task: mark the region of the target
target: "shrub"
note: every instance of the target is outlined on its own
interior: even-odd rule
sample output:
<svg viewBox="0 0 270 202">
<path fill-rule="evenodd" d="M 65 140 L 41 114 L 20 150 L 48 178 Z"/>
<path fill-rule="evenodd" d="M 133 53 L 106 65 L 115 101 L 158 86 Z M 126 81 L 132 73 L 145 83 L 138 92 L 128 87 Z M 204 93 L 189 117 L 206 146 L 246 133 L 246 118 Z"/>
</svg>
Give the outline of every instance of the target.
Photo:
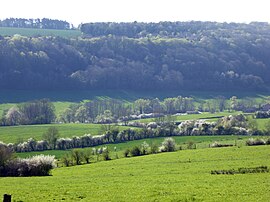
<svg viewBox="0 0 270 202">
<path fill-rule="evenodd" d="M 144 155 L 148 154 L 149 150 L 149 145 L 148 142 L 147 144 L 145 140 L 141 145 L 141 154 Z"/>
<path fill-rule="evenodd" d="M 193 149 L 196 148 L 196 144 L 192 141 L 189 141 L 187 145 L 188 150 L 189 149 Z"/>
<path fill-rule="evenodd" d="M 246 143 L 247 146 L 253 146 L 260 145 L 264 145 L 267 143 L 262 139 L 255 139 L 251 138 L 247 140 Z"/>
<path fill-rule="evenodd" d="M 83 158 L 88 165 L 90 163 L 90 159 L 91 153 L 92 151 L 88 149 L 84 151 L 83 154 Z"/>
<path fill-rule="evenodd" d="M 67 154 L 65 154 L 62 158 L 61 160 L 63 164 L 67 167 L 70 167 L 68 166 L 72 165 L 72 161 L 71 157 Z"/>
<path fill-rule="evenodd" d="M 160 149 L 161 152 L 171 152 L 176 150 L 176 144 L 174 139 L 172 138 L 165 138 L 163 142 L 162 141 L 162 145 Z"/>
<path fill-rule="evenodd" d="M 72 150 L 71 155 L 73 159 L 74 160 L 76 165 L 80 165 L 82 160 L 83 154 L 81 150 L 75 149 L 76 150 Z"/>
<path fill-rule="evenodd" d="M 102 156 L 105 161 L 110 160 L 111 160 L 110 155 L 109 157 L 109 152 L 108 148 L 107 148 L 103 149 L 103 151 Z"/>
<path fill-rule="evenodd" d="M 154 154 L 158 153 L 158 145 L 156 144 L 152 144 L 150 150 L 151 153 Z"/>
<path fill-rule="evenodd" d="M 1 173 L 1 176 L 46 176 L 50 175 L 50 171 L 55 167 L 56 167 L 55 162 L 55 157 L 53 156 L 47 155 L 49 156 L 42 155 L 38 155 L 30 158 L 24 159 L 16 159 L 8 161 L 3 170 L 4 172 Z"/>
<path fill-rule="evenodd" d="M 234 145 L 232 144 L 223 144 L 216 142 L 213 143 L 209 146 L 213 148 L 218 147 L 229 147 Z"/>
<path fill-rule="evenodd" d="M 132 148 L 130 152 L 131 154 L 131 156 L 138 156 L 142 155 L 140 148 L 137 146 L 136 146 Z"/>
<path fill-rule="evenodd" d="M 129 153 L 130 155 L 130 150 L 129 149 L 125 149 L 124 152 L 124 157 L 128 157 Z"/>
</svg>

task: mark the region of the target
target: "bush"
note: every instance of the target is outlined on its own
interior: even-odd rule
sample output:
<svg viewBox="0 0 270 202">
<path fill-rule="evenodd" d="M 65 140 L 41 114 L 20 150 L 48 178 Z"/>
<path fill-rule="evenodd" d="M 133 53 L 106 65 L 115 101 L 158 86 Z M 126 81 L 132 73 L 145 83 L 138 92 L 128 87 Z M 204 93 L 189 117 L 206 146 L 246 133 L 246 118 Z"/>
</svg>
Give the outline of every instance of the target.
<svg viewBox="0 0 270 202">
<path fill-rule="evenodd" d="M 247 140 L 246 143 L 247 146 L 253 146 L 260 145 L 264 145 L 267 143 L 262 139 L 255 139 L 251 138 Z"/>
<path fill-rule="evenodd" d="M 132 148 L 130 152 L 131 154 L 131 156 L 141 156 L 142 154 L 140 148 L 137 146 L 136 146 Z"/>
<path fill-rule="evenodd" d="M 67 154 L 65 154 L 62 158 L 61 160 L 63 164 L 67 167 L 70 167 L 68 166 L 72 165 L 72 161 L 71 157 Z"/>
<path fill-rule="evenodd" d="M 109 152 L 108 148 L 107 148 L 103 150 L 102 156 L 105 161 L 110 160 L 112 159 L 109 157 Z"/>
<path fill-rule="evenodd" d="M 83 157 L 83 154 L 81 150 L 75 149 L 77 150 L 72 150 L 71 153 L 72 158 L 75 162 L 76 165 L 80 165 Z"/>
<path fill-rule="evenodd" d="M 144 155 L 148 154 L 149 152 L 149 145 L 148 142 L 147 144 L 145 140 L 141 145 L 141 154 Z"/>
<path fill-rule="evenodd" d="M 128 157 L 129 153 L 130 155 L 130 150 L 128 149 L 127 148 L 124 152 L 124 157 Z"/>
<path fill-rule="evenodd" d="M 154 145 L 151 145 L 150 151 L 153 155 L 154 154 L 158 153 L 158 145 L 157 144 L 152 144 Z"/>
<path fill-rule="evenodd" d="M 55 162 L 55 157 L 53 156 L 47 155 L 49 156 L 42 155 L 38 155 L 30 158 L 24 159 L 20 159 L 20 158 L 8 161 L 6 164 L 3 168 L 1 174 L 1 176 L 46 176 L 50 175 L 50 171 L 55 167 L 56 167 Z"/>
<path fill-rule="evenodd" d="M 218 147 L 230 147 L 235 145 L 231 144 L 223 144 L 216 142 L 213 143 L 209 146 L 213 148 Z"/>
<path fill-rule="evenodd" d="M 176 144 L 174 139 L 172 138 L 165 138 L 163 142 L 162 141 L 162 146 L 160 147 L 160 151 L 163 152 L 171 152 L 176 150 Z"/>
</svg>

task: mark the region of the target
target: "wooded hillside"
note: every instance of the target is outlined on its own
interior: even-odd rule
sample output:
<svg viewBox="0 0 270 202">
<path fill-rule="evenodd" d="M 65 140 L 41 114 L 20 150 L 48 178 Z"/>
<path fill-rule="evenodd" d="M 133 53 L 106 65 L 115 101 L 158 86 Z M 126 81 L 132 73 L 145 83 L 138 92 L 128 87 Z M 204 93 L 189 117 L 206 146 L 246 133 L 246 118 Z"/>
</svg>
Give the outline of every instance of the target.
<svg viewBox="0 0 270 202">
<path fill-rule="evenodd" d="M 85 37 L 67 39 L 49 36 L 37 37 L 27 37 L 19 35 L 0 37 L 0 89 L 115 89 L 138 90 L 155 90 L 159 89 L 174 90 L 198 90 L 207 91 L 211 90 L 222 91 L 239 90 L 243 91 L 258 90 L 269 90 L 270 84 L 270 25 L 266 23 L 253 23 L 247 24 L 203 22 L 177 22 L 143 23 L 96 23 L 82 24 L 80 27 Z"/>
</svg>

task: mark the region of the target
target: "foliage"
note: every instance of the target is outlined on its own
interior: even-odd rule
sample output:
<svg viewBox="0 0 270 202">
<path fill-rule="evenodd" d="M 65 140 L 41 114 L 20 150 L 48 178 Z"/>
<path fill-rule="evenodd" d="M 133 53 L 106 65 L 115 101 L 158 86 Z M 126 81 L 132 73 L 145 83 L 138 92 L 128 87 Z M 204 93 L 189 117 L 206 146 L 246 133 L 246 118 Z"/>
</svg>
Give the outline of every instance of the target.
<svg viewBox="0 0 270 202">
<path fill-rule="evenodd" d="M 130 151 L 131 156 L 141 156 L 142 154 L 142 153 L 139 147 L 138 146 L 134 146 Z"/>
<path fill-rule="evenodd" d="M 25 37 L 17 35 L 1 37 L 0 42 L 1 56 L 1 76 L 0 89 L 41 89 L 45 90 L 56 89 L 65 89 L 86 90 L 100 89 L 149 90 L 174 90 L 183 89 L 187 90 L 220 91 L 241 90 L 245 91 L 258 90 L 268 90 L 270 81 L 268 77 L 270 73 L 268 51 L 270 42 L 269 27 L 268 23 L 253 23 L 247 24 L 204 22 L 176 22 L 142 23 L 96 23 L 84 24 L 79 27 L 85 36 L 71 39 L 51 36 Z M 217 106 L 221 111 L 225 105 L 221 98 Z"/>
<path fill-rule="evenodd" d="M 163 152 L 171 152 L 176 150 L 176 146 L 175 141 L 173 138 L 165 138 L 163 142 L 162 141 L 162 146 L 160 147 L 160 151 Z"/>
<path fill-rule="evenodd" d="M 55 127 L 50 127 L 49 129 L 48 127 L 47 133 L 46 131 L 43 135 L 43 139 L 47 141 L 51 148 L 54 149 L 56 148 L 56 143 L 58 138 L 60 137 L 58 129 Z"/>
<path fill-rule="evenodd" d="M 47 99 L 43 99 L 41 100 L 37 100 L 25 103 L 18 105 L 18 107 L 14 106 L 12 107 L 4 113 L 1 125 L 6 126 L 10 126 L 24 124 L 48 124 L 54 121 L 55 119 L 55 112 L 54 114 L 55 109 L 53 104 L 48 100 Z"/>
<path fill-rule="evenodd" d="M 55 162 L 55 157 L 53 156 L 38 155 L 30 158 L 25 159 L 21 159 L 19 158 L 11 160 L 11 159 L 2 167 L 1 168 L 0 176 L 25 176 L 23 177 L 30 176 L 46 176 L 50 175 L 50 171 L 55 167 L 56 167 Z"/>
<path fill-rule="evenodd" d="M 40 19 L 33 19 L 15 18 L 6 18 L 8 19 L 0 20 L 0 27 L 6 27 L 25 28 L 29 28 L 48 29 L 69 29 L 73 28 L 73 25 L 65 21 L 59 20 L 55 20 L 46 18 Z"/>
<path fill-rule="evenodd" d="M 80 165 L 83 158 L 83 154 L 81 150 L 75 149 L 71 151 L 71 154 L 72 158 L 74 161 L 76 165 Z"/>
<path fill-rule="evenodd" d="M 252 146 L 261 145 L 265 145 L 266 143 L 267 142 L 263 139 L 255 139 L 251 138 L 247 140 L 246 143 L 247 146 Z"/>
</svg>

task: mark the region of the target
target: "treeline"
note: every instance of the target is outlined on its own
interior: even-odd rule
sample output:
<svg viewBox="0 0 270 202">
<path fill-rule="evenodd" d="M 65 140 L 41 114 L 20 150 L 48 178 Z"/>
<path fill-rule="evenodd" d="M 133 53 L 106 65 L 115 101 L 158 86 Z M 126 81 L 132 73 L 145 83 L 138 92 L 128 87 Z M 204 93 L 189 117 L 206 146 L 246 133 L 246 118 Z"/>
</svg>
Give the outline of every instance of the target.
<svg viewBox="0 0 270 202">
<path fill-rule="evenodd" d="M 0 20 L 0 27 L 4 27 L 23 28 L 27 28 L 46 29 L 53 29 L 66 30 L 75 28 L 73 26 L 73 25 L 67 22 L 62 20 L 50 19 L 46 18 L 40 19 L 39 18 L 35 19 L 15 18 L 6 18 L 8 19 Z"/>
<path fill-rule="evenodd" d="M 160 23 L 98 23 L 81 25 L 81 29 L 86 35 L 82 38 L 65 39 L 58 37 L 25 37 L 16 35 L 11 37 L 0 37 L 0 67 L 1 71 L 0 80 L 0 89 L 89 89 L 118 89 L 142 91 L 151 90 L 179 90 L 224 91 L 239 90 L 243 91 L 258 90 L 268 90 L 270 85 L 270 59 L 268 53 L 270 46 L 270 26 L 266 23 L 252 23 L 248 24 L 200 22 L 187 22 L 179 23 L 164 22 Z"/>
<path fill-rule="evenodd" d="M 57 137 L 57 130 L 50 130 L 48 135 L 44 136 L 45 139 L 38 141 L 32 138 L 24 142 L 12 144 L 12 143 L 7 144 L 1 143 L 13 151 L 20 152 L 25 152 L 49 150 L 53 149 L 64 150 L 76 148 L 94 147 L 105 144 L 118 143 L 149 138 L 179 136 L 187 136 L 232 135 L 241 135 L 245 136 L 252 135 L 256 136 L 269 135 L 270 133 L 270 122 L 267 122 L 265 126 L 265 130 L 259 130 L 257 123 L 241 114 L 233 116 L 232 115 L 224 117 L 215 122 L 209 122 L 202 120 L 192 120 L 184 121 L 178 125 L 172 121 L 168 120 L 161 123 L 156 128 L 149 127 L 145 127 L 141 129 L 133 130 L 135 129 L 128 129 L 120 131 L 116 128 L 107 130 L 103 135 L 93 136 L 90 133 L 83 136 L 75 136 L 71 138 Z"/>
<path fill-rule="evenodd" d="M 0 117 L 0 126 L 4 126 L 40 124 L 47 124 L 55 122 L 60 123 L 97 123 L 101 124 L 118 123 L 122 123 L 126 125 L 142 127 L 144 125 L 137 122 L 135 126 L 128 122 L 133 120 L 147 118 L 154 118 L 162 120 L 166 115 L 174 115 L 186 113 L 191 114 L 197 114 L 203 112 L 209 112 L 213 113 L 217 112 L 221 112 L 225 110 L 232 111 L 241 111 L 251 113 L 255 113 L 255 118 L 268 118 L 270 105 L 268 99 L 264 102 L 256 102 L 256 100 L 248 99 L 239 99 L 235 96 L 232 96 L 229 100 L 222 96 L 218 96 L 212 99 L 204 101 L 205 100 L 198 101 L 191 97 L 187 97 L 177 96 L 179 97 L 165 98 L 163 101 L 157 98 L 151 99 L 138 99 L 133 102 L 128 102 L 124 100 L 114 99 L 108 98 L 91 100 L 72 104 L 56 116 L 54 105 L 47 99 L 31 101 L 14 106 L 9 109 L 3 111 L 2 117 Z"/>
<path fill-rule="evenodd" d="M 58 121 L 68 123 L 72 122 L 91 123 L 102 123 L 125 122 L 135 119 L 148 118 L 153 118 L 163 116 L 166 114 L 183 113 L 190 111 L 195 110 L 195 103 L 193 98 L 179 96 L 174 98 L 167 98 L 163 100 L 159 100 L 158 98 L 152 99 L 138 99 L 133 102 L 127 102 L 123 100 L 114 99 L 110 99 L 98 100 L 87 101 L 83 103 L 75 104 L 70 105 L 58 118 Z"/>
<path fill-rule="evenodd" d="M 47 124 L 51 123 L 56 120 L 54 119 L 56 118 L 55 113 L 55 108 L 53 104 L 48 100 L 47 99 L 43 99 L 41 100 L 37 100 L 17 105 L 17 106 L 12 107 L 9 109 L 4 111 L 2 116 L 0 119 L 0 126 L 7 126 L 22 125 L 43 124 Z"/>
</svg>

